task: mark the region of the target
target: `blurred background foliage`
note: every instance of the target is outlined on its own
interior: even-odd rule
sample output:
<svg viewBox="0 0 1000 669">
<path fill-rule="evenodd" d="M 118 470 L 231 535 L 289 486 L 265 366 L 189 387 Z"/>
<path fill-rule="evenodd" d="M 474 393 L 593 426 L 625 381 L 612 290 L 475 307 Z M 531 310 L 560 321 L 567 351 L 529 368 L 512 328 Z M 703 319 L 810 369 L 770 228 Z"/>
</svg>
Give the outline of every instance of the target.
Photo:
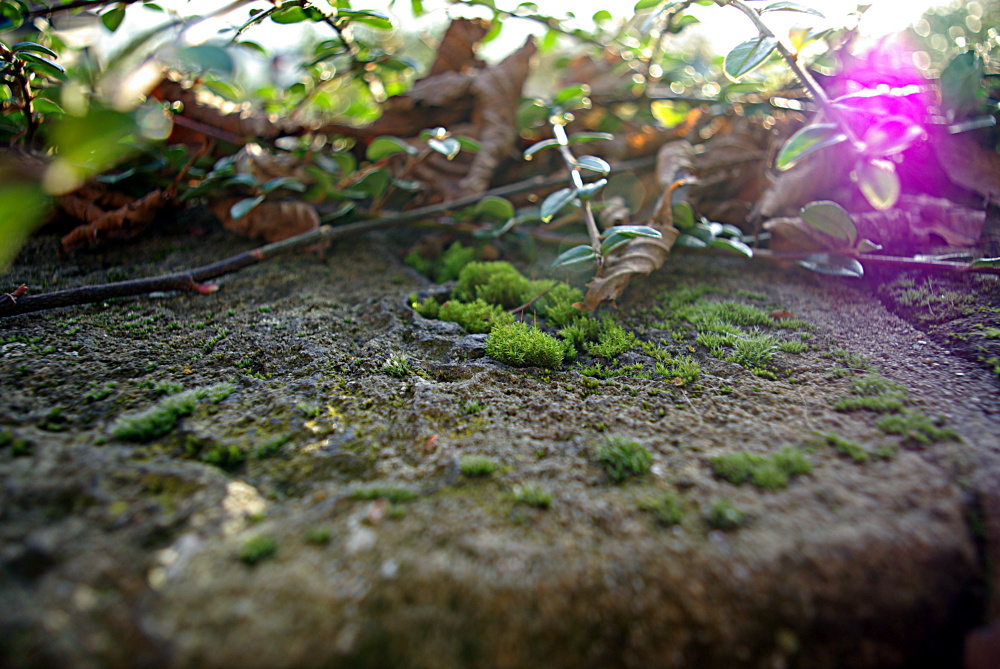
<svg viewBox="0 0 1000 669">
<path fill-rule="evenodd" d="M 525 30 L 537 34 L 541 58 L 525 93 L 544 95 L 581 53 L 607 63 L 616 82 L 626 82 L 618 109 L 633 121 L 669 127 L 682 123 L 692 108 L 709 102 L 768 110 L 791 85 L 789 73 L 776 56 L 736 83 L 726 78 L 716 38 L 727 29 L 722 8 L 705 1 L 640 0 L 632 7 L 602 9 L 578 16 L 562 9 L 548 13 L 532 2 L 504 5 L 496 0 L 454 0 L 438 3 L 392 0 L 378 9 L 360 8 L 348 0 L 294 0 L 290 2 L 187 2 L 56 0 L 0 0 L 0 268 L 7 266 L 29 233 L 49 218 L 52 198 L 68 194 L 95 180 L 141 195 L 153 188 L 190 191 L 234 176 L 216 157 L 181 149 L 175 120 L 184 103 L 157 98 L 156 90 L 166 78 L 182 80 L 220 109 L 238 116 L 262 115 L 285 124 L 336 123 L 357 127 L 377 120 L 388 98 L 406 91 L 434 60 L 437 36 L 455 16 L 479 16 L 491 22 L 483 40 L 494 59 L 514 48 Z M 949 123 L 997 115 L 1000 2 L 957 2 L 930 8 L 901 34 L 865 36 L 857 27 L 868 5 L 852 6 L 835 22 L 813 19 L 803 27 L 786 27 L 789 42 L 802 45 L 801 56 L 828 83 L 856 60 L 892 53 L 890 44 L 907 43 L 905 67 L 924 80 L 941 77 Z M 313 181 L 327 186 L 313 198 L 351 199 L 338 191 L 351 174 L 365 168 L 350 151 L 356 140 L 347 135 L 298 133 L 280 139 L 282 149 L 327 156 L 313 165 Z M 353 185 L 355 193 L 371 175 L 362 173 Z M 900 66 L 887 55 L 883 70 Z M 616 131 L 614 116 L 608 116 L 606 130 Z M 366 197 L 377 197 L 382 191 L 361 189 Z M 271 189 L 291 186 L 268 182 Z"/>
</svg>

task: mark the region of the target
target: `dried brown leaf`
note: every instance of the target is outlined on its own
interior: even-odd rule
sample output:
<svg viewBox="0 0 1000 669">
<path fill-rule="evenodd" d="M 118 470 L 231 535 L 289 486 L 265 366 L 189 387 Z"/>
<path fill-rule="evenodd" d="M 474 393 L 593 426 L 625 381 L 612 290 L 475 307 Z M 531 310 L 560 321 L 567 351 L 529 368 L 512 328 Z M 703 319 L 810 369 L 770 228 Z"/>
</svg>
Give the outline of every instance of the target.
<svg viewBox="0 0 1000 669">
<path fill-rule="evenodd" d="M 230 215 L 230 209 L 241 198 L 223 198 L 212 203 L 209 209 L 222 223 L 226 229 L 249 238 L 261 238 L 270 243 L 317 229 L 320 223 L 318 215 L 313 207 L 307 203 L 295 200 L 289 201 L 265 201 L 239 219 L 233 219 Z"/>
<path fill-rule="evenodd" d="M 994 150 L 984 147 L 969 133 L 947 134 L 942 132 L 937 135 L 932 143 L 936 154 L 948 178 L 952 183 L 977 193 L 995 202 L 1000 201 L 1000 156 Z"/>
<path fill-rule="evenodd" d="M 475 47 L 486 34 L 489 28 L 489 23 L 480 19 L 470 19 L 460 18 L 452 21 L 442 38 L 438 47 L 435 60 L 430 68 L 427 77 L 433 77 L 446 72 L 461 72 L 471 67 L 481 67 L 483 63 L 475 57 Z"/>
<path fill-rule="evenodd" d="M 107 211 L 91 220 L 88 224 L 79 226 L 63 237 L 61 241 L 62 249 L 66 251 L 76 248 L 92 245 L 107 239 L 122 239 L 129 238 L 137 234 L 151 223 L 158 212 L 174 199 L 169 192 L 157 189 L 138 199 L 118 208 Z M 95 213 L 90 207 L 85 207 L 85 214 L 94 217 Z"/>
<path fill-rule="evenodd" d="M 676 140 L 663 146 L 658 153 L 657 164 L 657 178 L 664 191 L 654 216 L 644 224 L 660 231 L 661 239 L 638 237 L 632 239 L 608 257 L 596 276 L 587 286 L 587 292 L 583 300 L 574 306 L 591 312 L 606 303 L 613 303 L 622 293 L 631 281 L 637 277 L 647 275 L 660 268 L 665 262 L 679 233 L 673 225 L 670 202 L 672 193 L 676 186 L 692 178 L 693 146 L 685 140 Z"/>
</svg>

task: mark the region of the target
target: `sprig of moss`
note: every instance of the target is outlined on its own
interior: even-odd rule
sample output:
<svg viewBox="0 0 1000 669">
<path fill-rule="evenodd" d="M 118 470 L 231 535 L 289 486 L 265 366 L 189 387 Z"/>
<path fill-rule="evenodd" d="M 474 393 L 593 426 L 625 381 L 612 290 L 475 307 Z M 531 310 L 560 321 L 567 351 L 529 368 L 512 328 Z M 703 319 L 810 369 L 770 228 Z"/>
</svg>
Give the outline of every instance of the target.
<svg viewBox="0 0 1000 669">
<path fill-rule="evenodd" d="M 564 358 L 564 349 L 562 343 L 535 327 L 530 327 L 523 323 L 513 323 L 494 327 L 486 341 L 486 354 L 496 360 L 515 367 L 541 367 L 554 369 L 560 366 Z"/>
<path fill-rule="evenodd" d="M 597 458 L 611 480 L 616 483 L 620 483 L 630 478 L 641 476 L 648 472 L 651 466 L 652 458 L 648 450 L 636 441 L 620 436 L 612 436 L 598 449 Z"/>
<path fill-rule="evenodd" d="M 736 485 L 751 482 L 761 489 L 774 490 L 785 488 L 792 477 L 808 474 L 812 471 L 812 464 L 800 450 L 792 447 L 786 447 L 770 456 L 743 451 L 710 457 L 709 462 L 714 474 Z"/>
<path fill-rule="evenodd" d="M 888 434 L 902 435 L 905 441 L 914 443 L 929 444 L 934 442 L 951 440 L 960 441 L 958 434 L 953 429 L 941 427 L 944 422 L 943 418 L 932 419 L 917 411 L 909 411 L 904 413 L 888 415 L 876 421 L 876 425 L 879 429 Z"/>
</svg>

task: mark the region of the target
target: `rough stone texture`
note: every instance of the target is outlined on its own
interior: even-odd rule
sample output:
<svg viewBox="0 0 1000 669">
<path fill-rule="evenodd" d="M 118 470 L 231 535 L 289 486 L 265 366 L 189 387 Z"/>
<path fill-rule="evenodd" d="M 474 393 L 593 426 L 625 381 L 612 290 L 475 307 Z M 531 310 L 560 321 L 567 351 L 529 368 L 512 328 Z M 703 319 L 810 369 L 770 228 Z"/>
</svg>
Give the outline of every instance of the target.
<svg viewBox="0 0 1000 669">
<path fill-rule="evenodd" d="M 556 372 L 512 369 L 482 356 L 484 338 L 412 314 L 404 298 L 430 284 L 397 261 L 398 242 L 372 235 L 337 245 L 326 258 L 288 257 L 224 278 L 217 294 L 153 296 L 0 320 L 0 425 L 31 446 L 27 456 L 0 448 L 0 665 L 12 667 L 461 667 L 812 668 L 959 667 L 963 634 L 984 621 L 984 584 L 1000 565 L 1000 454 L 998 382 L 979 366 L 956 357 L 884 309 L 866 285 L 704 256 L 677 256 L 662 274 L 632 288 L 618 313 L 648 341 L 670 336 L 640 318 L 664 286 L 712 284 L 733 300 L 751 290 L 769 308 L 784 308 L 811 325 L 814 351 L 776 356 L 780 380 L 762 379 L 687 342 L 703 366 L 699 389 L 678 389 L 663 378 L 620 377 L 595 387 L 568 364 Z M 196 240 L 182 227 L 136 245 L 111 248 L 54 264 L 55 237 L 34 240 L 3 285 L 27 282 L 32 292 L 174 270 L 217 259 L 243 244 L 218 231 Z M 906 385 L 916 406 L 957 430 L 963 441 L 905 445 L 875 428 L 873 414 L 831 410 L 849 381 L 829 374 L 838 365 L 821 354 L 838 346 L 865 357 L 887 377 Z M 216 405 L 205 399 L 167 435 L 139 445 L 113 439 L 113 421 L 161 402 L 165 382 L 195 388 L 231 380 L 236 391 Z M 765 454 L 788 444 L 808 448 L 814 471 L 776 492 L 714 478 L 707 457 L 744 449 Z M 633 437 L 653 453 L 652 472 L 638 480 L 612 486 L 596 462 L 595 449 L 611 434 Z M 903 445 L 895 458 L 858 463 L 816 442 L 814 432 L 835 433 L 865 446 Z M 685 519 L 676 527 L 660 525 L 642 503 L 669 490 L 680 497 Z M 710 528 L 704 514 L 721 497 L 748 513 L 747 525 L 727 532 Z M 375 484 L 415 491 L 415 500 L 393 504 L 354 498 L 355 489 Z M 502 468 L 484 480 L 460 474 L 459 458 L 471 453 L 493 457 Z M 273 536 L 277 553 L 251 567 L 238 558 L 248 538 Z M 512 492 L 527 484 L 542 485 L 553 497 L 547 510 L 513 503 Z M 222 445 L 247 454 L 246 461 L 227 470 L 199 461 L 199 455 Z M 380 370 L 390 354 L 405 355 L 419 374 L 397 379 Z M 311 527 L 329 530 L 329 543 L 307 542 Z M 461 410 L 472 399 L 486 407 L 473 415 Z"/>
</svg>

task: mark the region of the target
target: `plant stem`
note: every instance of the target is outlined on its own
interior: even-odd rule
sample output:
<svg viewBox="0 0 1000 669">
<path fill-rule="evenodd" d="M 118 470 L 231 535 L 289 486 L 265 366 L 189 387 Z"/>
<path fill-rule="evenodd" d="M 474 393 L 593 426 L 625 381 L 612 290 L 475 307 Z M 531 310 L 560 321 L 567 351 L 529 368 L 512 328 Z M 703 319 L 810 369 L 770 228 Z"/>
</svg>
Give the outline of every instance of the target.
<svg viewBox="0 0 1000 669">
<path fill-rule="evenodd" d="M 569 143 L 564 125 L 557 123 L 552 124 L 554 137 L 558 143 L 560 153 L 570 174 L 571 184 L 576 191 L 582 190 L 584 186 L 583 178 L 576 159 L 569 147 Z M 589 239 L 595 255 L 595 261 L 599 269 L 603 266 L 604 259 L 601 250 L 600 233 L 597 226 L 589 200 L 581 198 L 583 213 Z"/>
</svg>

